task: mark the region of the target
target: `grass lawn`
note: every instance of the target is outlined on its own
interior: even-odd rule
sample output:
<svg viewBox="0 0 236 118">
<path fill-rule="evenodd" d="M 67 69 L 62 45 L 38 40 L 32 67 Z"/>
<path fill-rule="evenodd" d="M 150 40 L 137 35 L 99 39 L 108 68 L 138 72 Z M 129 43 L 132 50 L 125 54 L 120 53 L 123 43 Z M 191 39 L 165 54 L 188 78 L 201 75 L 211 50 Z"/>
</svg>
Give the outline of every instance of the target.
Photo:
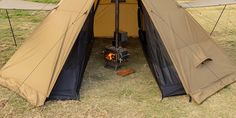
<svg viewBox="0 0 236 118">
<path fill-rule="evenodd" d="M 132 55 L 129 64 L 122 68 L 134 68 L 136 72 L 133 74 L 126 77 L 120 77 L 116 75 L 114 71 L 103 67 L 103 60 L 102 55 L 98 53 L 103 50 L 104 46 L 110 44 L 110 41 L 100 39 L 95 41 L 95 44 L 87 67 L 85 73 L 81 91 L 81 101 L 48 101 L 43 107 L 35 107 L 31 105 L 22 98 L 13 92 L 5 88 L 0 86 L 0 118 L 5 117 L 9 118 L 14 117 L 18 118 L 43 117 L 72 117 L 76 118 L 81 117 L 119 117 L 121 118 L 126 117 L 128 118 L 133 117 L 137 118 L 142 117 L 150 118 L 151 117 L 170 117 L 215 118 L 219 117 L 223 118 L 227 117 L 234 118 L 236 117 L 236 83 L 232 84 L 214 95 L 205 101 L 203 104 L 199 105 L 193 102 L 189 104 L 187 96 L 180 96 L 161 99 L 161 94 L 155 81 L 143 56 L 142 50 L 138 40 L 130 40 L 128 49 Z M 14 29 L 17 39 L 18 47 L 15 47 L 9 28 L 8 22 L 6 18 L 4 10 L 0 10 L 0 69 L 20 46 L 33 30 L 48 13 L 49 12 L 27 11 L 9 11 L 13 24 Z M 212 36 L 214 41 L 223 49 L 236 64 L 236 5 L 227 7 L 225 12 L 216 29 Z M 214 7 L 208 8 L 192 9 L 188 10 L 199 23 L 210 33 L 223 7 Z M 54 3 L 58 2 L 58 0 L 27 0 L 32 1 Z M 5 107 L 1 104 L 7 100 Z"/>
</svg>

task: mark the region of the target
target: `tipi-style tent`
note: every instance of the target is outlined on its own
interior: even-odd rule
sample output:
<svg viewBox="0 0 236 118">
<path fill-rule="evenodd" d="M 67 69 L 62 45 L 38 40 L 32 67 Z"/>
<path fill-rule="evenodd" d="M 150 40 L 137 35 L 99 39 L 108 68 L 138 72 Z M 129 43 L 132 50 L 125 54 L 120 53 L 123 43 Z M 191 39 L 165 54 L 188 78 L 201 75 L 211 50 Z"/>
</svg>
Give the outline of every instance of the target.
<svg viewBox="0 0 236 118">
<path fill-rule="evenodd" d="M 109 0 L 63 0 L 46 18 L 27 40 L 0 71 L 0 84 L 15 91 L 34 105 L 38 106 L 43 105 L 47 98 L 54 99 L 75 99 L 79 98 L 79 91 L 83 76 L 84 71 L 89 57 L 92 42 L 95 37 L 113 37 L 114 27 L 114 4 Z M 218 91 L 236 80 L 236 66 L 234 66 L 224 53 L 212 40 L 207 32 L 193 19 L 191 15 L 174 0 L 127 0 L 120 5 L 120 29 L 129 33 L 130 36 L 140 38 L 147 60 L 155 78 L 162 92 L 163 96 L 170 96 L 186 94 L 192 97 L 197 103 L 201 103 L 207 98 Z"/>
</svg>

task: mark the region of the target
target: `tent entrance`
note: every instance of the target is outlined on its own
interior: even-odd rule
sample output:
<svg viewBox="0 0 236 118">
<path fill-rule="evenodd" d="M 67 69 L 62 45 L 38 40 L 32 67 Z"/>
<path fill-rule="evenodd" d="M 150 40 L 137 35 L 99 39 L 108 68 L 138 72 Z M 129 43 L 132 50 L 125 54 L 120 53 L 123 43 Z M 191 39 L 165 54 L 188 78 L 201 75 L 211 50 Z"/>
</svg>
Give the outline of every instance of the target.
<svg viewBox="0 0 236 118">
<path fill-rule="evenodd" d="M 132 38 L 130 42 L 136 39 L 140 39 L 141 44 L 139 44 L 142 48 L 145 56 L 147 61 L 150 69 L 161 91 L 163 97 L 179 95 L 185 94 L 185 91 L 180 81 L 179 77 L 173 64 L 159 35 L 158 31 L 155 27 L 144 6 L 140 1 L 138 5 L 136 5 L 138 12 L 138 14 L 136 10 L 136 19 L 135 17 L 137 23 L 135 27 L 138 33 L 139 38 Z M 79 99 L 79 91 L 81 87 L 81 84 L 83 80 L 83 75 L 85 71 L 89 58 L 92 47 L 94 37 L 94 30 L 96 36 L 96 30 L 98 25 L 94 25 L 97 19 L 94 13 L 94 9 L 93 7 L 84 25 L 83 26 L 82 30 L 77 38 L 75 43 L 65 64 L 53 89 L 48 99 Z M 111 45 L 113 39 L 111 40 L 107 39 L 103 40 L 100 36 L 100 38 L 96 38 L 96 42 L 103 41 L 109 42 L 104 45 L 100 51 L 104 49 L 106 46 Z M 131 59 L 132 57 L 132 46 L 128 45 L 127 48 L 131 53 Z M 137 62 L 133 59 L 131 64 L 129 61 L 126 67 L 132 66 L 132 62 Z M 103 63 L 101 66 L 104 66 L 104 59 L 101 53 L 102 59 L 103 60 L 99 63 Z M 103 30 L 100 34 L 104 34 Z M 95 48 L 97 43 L 93 48 L 99 51 Z"/>
</svg>

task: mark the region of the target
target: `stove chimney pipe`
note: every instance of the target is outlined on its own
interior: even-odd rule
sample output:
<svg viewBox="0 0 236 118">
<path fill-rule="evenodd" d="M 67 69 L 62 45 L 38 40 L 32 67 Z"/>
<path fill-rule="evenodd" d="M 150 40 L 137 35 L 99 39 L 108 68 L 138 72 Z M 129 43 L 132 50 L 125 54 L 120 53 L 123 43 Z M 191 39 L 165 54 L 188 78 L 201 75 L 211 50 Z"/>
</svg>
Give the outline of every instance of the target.
<svg viewBox="0 0 236 118">
<path fill-rule="evenodd" d="M 116 0 L 115 3 L 115 47 L 118 48 L 119 46 L 119 0 Z"/>
</svg>

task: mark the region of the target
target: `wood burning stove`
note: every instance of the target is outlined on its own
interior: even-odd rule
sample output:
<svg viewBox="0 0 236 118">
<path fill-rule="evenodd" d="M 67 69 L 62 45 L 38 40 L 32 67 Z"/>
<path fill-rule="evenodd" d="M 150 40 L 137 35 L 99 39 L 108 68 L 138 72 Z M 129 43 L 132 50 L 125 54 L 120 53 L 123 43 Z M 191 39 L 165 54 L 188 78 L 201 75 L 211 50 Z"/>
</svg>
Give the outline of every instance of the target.
<svg viewBox="0 0 236 118">
<path fill-rule="evenodd" d="M 105 67 L 111 67 L 115 69 L 116 70 L 120 67 L 128 62 L 129 53 L 128 52 L 126 48 L 122 48 L 122 47 L 117 48 L 114 46 L 110 46 L 112 47 L 106 47 L 104 51 Z"/>
<path fill-rule="evenodd" d="M 121 66 L 125 64 L 127 62 L 128 62 L 129 53 L 128 53 L 127 49 L 122 47 L 120 43 L 121 41 L 120 37 L 121 38 L 119 31 L 119 4 L 120 0 L 115 0 L 115 25 L 114 42 L 113 40 L 114 44 L 114 45 L 106 47 L 105 46 L 104 55 L 105 63 L 105 67 L 112 67 L 116 70 Z"/>
</svg>

